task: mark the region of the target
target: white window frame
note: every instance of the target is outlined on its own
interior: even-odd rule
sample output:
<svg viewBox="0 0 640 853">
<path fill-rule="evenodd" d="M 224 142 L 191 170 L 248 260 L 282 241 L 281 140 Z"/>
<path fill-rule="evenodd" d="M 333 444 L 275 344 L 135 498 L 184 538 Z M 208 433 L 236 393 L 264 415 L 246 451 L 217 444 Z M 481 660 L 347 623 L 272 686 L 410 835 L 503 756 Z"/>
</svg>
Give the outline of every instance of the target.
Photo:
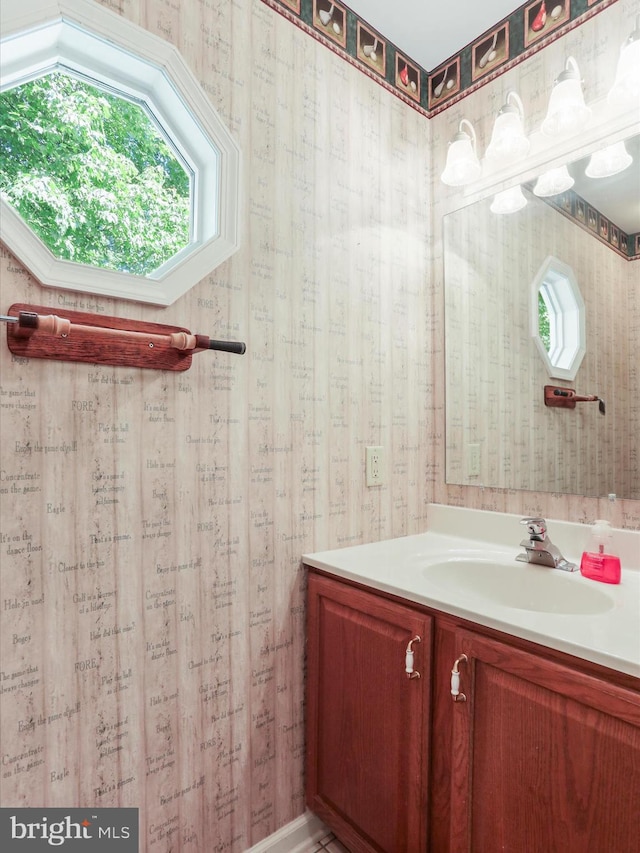
<svg viewBox="0 0 640 853">
<path fill-rule="evenodd" d="M 91 0 L 3 0 L 1 21 L 0 66 L 2 92 L 56 69 L 67 72 L 137 102 L 149 112 L 192 175 L 190 244 L 149 275 L 142 276 L 108 270 L 56 258 L 14 209 L 3 198 L 0 202 L 0 236 L 7 246 L 43 285 L 160 305 L 169 306 L 239 248 L 240 149 L 175 47 Z"/>
<path fill-rule="evenodd" d="M 548 256 L 540 268 L 532 283 L 531 294 L 531 332 L 550 378 L 574 380 L 586 351 L 585 306 L 572 268 L 553 256 Z M 550 326 L 550 352 L 547 351 L 539 333 L 539 294 L 541 294 L 547 308 Z"/>
</svg>

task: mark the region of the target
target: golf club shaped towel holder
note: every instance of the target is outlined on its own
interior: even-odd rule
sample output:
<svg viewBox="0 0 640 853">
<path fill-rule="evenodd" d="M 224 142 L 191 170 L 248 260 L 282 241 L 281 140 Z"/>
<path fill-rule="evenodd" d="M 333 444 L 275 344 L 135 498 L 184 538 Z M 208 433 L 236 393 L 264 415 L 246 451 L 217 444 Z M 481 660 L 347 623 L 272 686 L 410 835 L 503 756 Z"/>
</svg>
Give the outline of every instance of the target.
<svg viewBox="0 0 640 853">
<path fill-rule="evenodd" d="M 67 310 L 54 314 L 50 307 L 37 306 L 17 303 L 10 306 L 8 314 L 0 317 L 7 325 L 7 346 L 15 356 L 90 363 L 95 364 L 181 371 L 190 369 L 193 354 L 207 350 L 218 350 L 242 355 L 246 349 L 245 343 L 211 339 L 207 335 L 192 334 L 187 328 Z"/>
<path fill-rule="evenodd" d="M 574 409 L 578 402 L 598 402 L 600 414 L 605 414 L 605 403 L 598 395 L 578 395 L 574 389 L 548 385 L 544 385 L 544 401 L 546 406 Z"/>
</svg>

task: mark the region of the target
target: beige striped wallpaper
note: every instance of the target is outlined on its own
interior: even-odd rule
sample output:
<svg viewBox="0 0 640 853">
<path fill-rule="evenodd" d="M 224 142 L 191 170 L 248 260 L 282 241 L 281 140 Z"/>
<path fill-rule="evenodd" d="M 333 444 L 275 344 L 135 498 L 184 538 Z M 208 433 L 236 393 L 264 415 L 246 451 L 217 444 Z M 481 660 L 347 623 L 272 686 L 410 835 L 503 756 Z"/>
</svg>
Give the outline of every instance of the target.
<svg viewBox="0 0 640 853">
<path fill-rule="evenodd" d="M 167 310 L 45 289 L 4 248 L 0 256 L 2 312 L 16 301 L 180 325 L 211 336 L 247 340 L 246 356 L 201 353 L 184 374 L 16 358 L 0 347 L 2 440 L 0 473 L 2 590 L 1 595 L 2 803 L 13 806 L 138 806 L 144 851 L 240 852 L 303 812 L 304 578 L 301 553 L 417 532 L 425 528 L 427 503 L 432 500 L 590 520 L 599 512 L 597 500 L 444 485 L 444 385 L 440 216 L 450 201 L 435 178 L 449 131 L 447 112 L 431 123 L 259 1 L 110 0 L 106 5 L 177 45 L 239 142 L 243 153 L 242 245 L 238 253 Z M 383 444 L 388 456 L 386 485 L 372 490 L 364 486 L 364 446 Z M 640 527 L 640 504 L 619 501 L 615 522 Z M 470 97 L 474 112 L 491 112 L 493 85 Z M 544 62 L 535 57 L 517 73 L 538 81 Z M 621 2 L 597 18 L 620 30 Z M 601 29 L 596 46 L 606 56 L 608 39 Z"/>
<path fill-rule="evenodd" d="M 456 211 L 447 217 L 446 257 L 447 481 L 597 496 L 613 493 L 622 498 L 640 499 L 640 461 L 634 453 L 638 433 L 634 402 L 639 397 L 637 361 L 639 355 L 636 332 L 632 335 L 629 327 L 638 312 L 640 268 L 637 261 L 627 261 L 556 210 L 530 194 L 527 206 L 516 214 L 501 216 L 490 212 L 490 198 Z M 574 380 L 550 378 L 530 332 L 532 290 L 539 271 L 550 257 L 571 268 L 585 305 L 586 353 Z M 604 417 L 595 403 L 577 404 L 574 410 L 545 407 L 543 388 L 548 384 L 573 388 L 581 395 L 599 395 L 605 402 Z M 468 445 L 480 445 L 480 465 L 477 474 L 470 475 Z"/>
</svg>

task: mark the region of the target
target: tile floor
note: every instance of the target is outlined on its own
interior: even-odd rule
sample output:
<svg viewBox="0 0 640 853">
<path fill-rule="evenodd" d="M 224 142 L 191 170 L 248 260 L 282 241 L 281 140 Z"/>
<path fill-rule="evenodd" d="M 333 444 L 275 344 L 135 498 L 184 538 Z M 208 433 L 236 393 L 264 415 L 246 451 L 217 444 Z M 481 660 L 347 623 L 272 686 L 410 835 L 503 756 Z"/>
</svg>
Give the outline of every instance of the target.
<svg viewBox="0 0 640 853">
<path fill-rule="evenodd" d="M 328 851 L 328 853 L 349 853 L 348 849 L 337 840 L 333 833 L 329 833 L 328 835 L 310 844 L 305 853 L 322 853 L 322 851 Z"/>
</svg>

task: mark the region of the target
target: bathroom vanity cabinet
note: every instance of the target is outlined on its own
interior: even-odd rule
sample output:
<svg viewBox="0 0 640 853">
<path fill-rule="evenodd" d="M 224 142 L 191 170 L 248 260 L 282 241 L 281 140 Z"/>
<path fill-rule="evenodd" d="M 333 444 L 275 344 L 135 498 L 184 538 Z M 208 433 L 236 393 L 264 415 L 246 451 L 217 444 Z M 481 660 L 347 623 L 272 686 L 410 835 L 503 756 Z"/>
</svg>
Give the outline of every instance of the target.
<svg viewBox="0 0 640 853">
<path fill-rule="evenodd" d="M 351 852 L 426 850 L 428 775 L 423 771 L 429 754 L 429 722 L 430 672 L 433 620 L 429 615 L 360 589 L 314 574 L 309 577 L 307 674 L 309 686 L 307 709 L 307 800 L 309 808 L 329 824 Z M 406 649 L 411 641 L 414 652 L 414 678 L 405 673 Z"/>
<path fill-rule="evenodd" d="M 640 680 L 542 646 L 309 569 L 307 745 L 307 803 L 353 853 L 424 853 L 461 853 L 500 850 L 559 850 L 628 853 L 637 850 L 640 825 Z M 415 635 L 413 663 L 421 677 L 410 677 L 405 671 L 405 651 Z M 458 702 L 453 699 L 451 672 L 456 661 L 459 674 Z"/>
</svg>

